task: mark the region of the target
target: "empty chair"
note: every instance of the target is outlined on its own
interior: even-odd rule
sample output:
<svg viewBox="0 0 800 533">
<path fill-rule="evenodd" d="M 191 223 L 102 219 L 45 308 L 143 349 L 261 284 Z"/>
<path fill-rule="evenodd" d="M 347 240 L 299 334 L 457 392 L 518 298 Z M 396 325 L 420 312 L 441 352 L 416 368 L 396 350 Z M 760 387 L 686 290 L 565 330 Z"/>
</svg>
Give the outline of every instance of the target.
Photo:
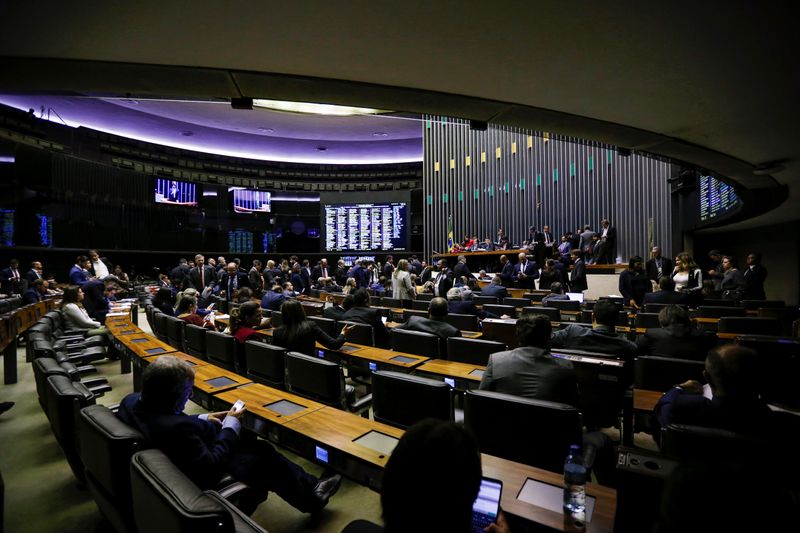
<svg viewBox="0 0 800 533">
<path fill-rule="evenodd" d="M 271 320 L 271 323 L 272 327 L 277 328 L 283 326 L 282 315 L 281 311 L 273 310 L 270 316 Z"/>
<path fill-rule="evenodd" d="M 494 296 L 488 296 L 474 295 L 472 298 L 473 302 L 477 305 L 496 304 L 500 304 L 498 297 Z"/>
<path fill-rule="evenodd" d="M 743 335 L 737 337 L 736 343 L 755 350 L 758 355 L 758 363 L 760 371 L 758 378 L 758 386 L 762 399 L 767 402 L 785 406 L 795 409 L 800 408 L 800 389 L 797 385 L 800 380 L 800 339 L 758 335 Z"/>
<path fill-rule="evenodd" d="M 512 305 L 506 305 L 505 303 L 503 305 L 497 304 L 487 304 L 482 306 L 483 311 L 489 312 L 494 314 L 499 317 L 504 316 L 512 317 L 516 317 L 516 307 Z"/>
<path fill-rule="evenodd" d="M 479 339 L 472 339 L 460 337 L 451 337 L 447 339 L 447 359 L 451 361 L 460 362 L 470 364 L 487 366 L 490 354 L 506 350 L 506 345 L 501 342 Z"/>
<path fill-rule="evenodd" d="M 706 306 L 723 307 L 738 307 L 736 300 L 726 299 L 718 299 L 704 298 L 702 303 Z"/>
<path fill-rule="evenodd" d="M 94 499 L 101 513 L 111 524 L 117 532 L 136 532 L 131 498 L 130 463 L 132 455 L 141 448 L 145 437 L 137 430 L 120 421 L 113 411 L 102 405 L 93 405 L 82 409 L 78 421 L 78 433 L 80 456 L 85 469 L 87 483 Z"/>
<path fill-rule="evenodd" d="M 394 329 L 390 332 L 391 340 L 391 349 L 397 351 L 419 355 L 432 358 L 438 358 L 440 354 L 440 338 L 436 335 L 428 333 L 415 331 Z"/>
<path fill-rule="evenodd" d="M 641 312 L 636 314 L 635 321 L 635 328 L 639 329 L 660 328 L 661 326 L 658 317 L 658 313 L 643 313 Z"/>
<path fill-rule="evenodd" d="M 383 297 L 381 305 L 386 307 L 393 308 L 403 308 L 403 300 L 387 297 Z"/>
<path fill-rule="evenodd" d="M 69 377 L 61 375 L 48 376 L 45 391 L 46 397 L 45 402 L 46 412 L 52 431 L 70 466 L 75 477 L 81 482 L 85 481 L 84 467 L 79 456 L 75 423 L 79 410 L 86 406 L 95 404 L 94 395 L 82 384 L 71 381 Z"/>
<path fill-rule="evenodd" d="M 552 322 L 561 322 L 561 310 L 557 308 L 553 307 L 531 306 L 527 307 L 523 307 L 522 314 L 539 314 L 547 316 Z"/>
<path fill-rule="evenodd" d="M 98 371 L 94 366 L 88 365 L 79 367 L 69 362 L 60 363 L 56 360 L 48 357 L 38 357 L 32 363 L 32 367 L 34 375 L 37 393 L 39 398 L 40 405 L 46 410 L 45 406 L 47 379 L 49 376 L 58 375 L 67 376 L 72 382 L 79 382 L 97 397 L 101 396 L 106 392 L 112 390 L 108 383 L 107 378 L 103 377 L 98 377 L 81 381 L 84 375 L 96 372 Z"/>
<path fill-rule="evenodd" d="M 756 310 L 762 308 L 778 308 L 785 307 L 786 303 L 782 300 L 742 300 L 739 304 L 747 310 Z"/>
<path fill-rule="evenodd" d="M 510 350 L 518 347 L 516 319 L 485 319 L 482 323 L 482 329 L 483 333 L 481 339 L 488 340 L 499 342 L 505 344 Z"/>
<path fill-rule="evenodd" d="M 634 388 L 665 392 L 675 385 L 691 379 L 704 382 L 703 373 L 706 364 L 702 361 L 652 356 L 640 356 L 634 360 Z"/>
<path fill-rule="evenodd" d="M 158 339 L 163 342 L 168 342 L 167 331 L 167 321 L 168 317 L 166 314 L 159 312 L 155 312 L 153 319 L 153 332 Z"/>
<path fill-rule="evenodd" d="M 345 321 L 340 321 L 337 323 L 337 327 L 340 331 L 344 325 L 354 325 L 348 336 L 348 342 L 369 346 L 375 346 L 374 333 L 373 327 L 371 325 Z"/>
<path fill-rule="evenodd" d="M 279 389 L 284 389 L 284 357 L 285 351 L 283 348 L 257 341 L 246 341 L 244 348 L 245 356 L 247 367 L 247 376 L 254 381 Z"/>
<path fill-rule="evenodd" d="M 544 297 L 551 293 L 548 291 L 542 290 L 544 291 L 531 292 L 527 293 L 523 293 L 523 297 L 530 300 L 533 303 L 542 301 Z"/>
<path fill-rule="evenodd" d="M 424 311 L 427 313 L 428 308 L 430 303 L 429 300 L 425 300 L 417 299 L 418 300 L 413 300 L 411 305 L 411 309 Z"/>
<path fill-rule="evenodd" d="M 731 317 L 743 317 L 747 316 L 747 310 L 741 307 L 717 306 L 704 305 L 698 307 L 698 316 L 704 318 L 717 318 L 730 316 Z"/>
<path fill-rule="evenodd" d="M 327 405 L 354 412 L 360 411 L 368 408 L 371 401 L 371 395 L 367 395 L 357 401 L 355 399 L 354 389 L 345 385 L 344 375 L 341 367 L 335 363 L 294 352 L 286 352 L 284 357 L 286 390 Z"/>
<path fill-rule="evenodd" d="M 206 350 L 206 333 L 208 329 L 191 324 L 186 324 L 184 328 L 185 346 L 185 351 L 191 355 L 207 361 Z"/>
<path fill-rule="evenodd" d="M 211 363 L 231 371 L 237 372 L 237 350 L 236 341 L 233 336 L 213 331 L 206 331 L 206 350 L 207 360 Z"/>
<path fill-rule="evenodd" d="M 581 442 L 581 416 L 577 409 L 567 404 L 531 399 L 489 391 L 468 390 L 464 399 L 464 424 L 475 435 L 481 452 L 556 472 L 563 472 L 564 455 L 569 446 Z"/>
<path fill-rule="evenodd" d="M 723 317 L 719 319 L 718 328 L 718 333 L 734 333 L 747 334 L 770 335 L 777 336 L 781 334 L 781 324 L 779 320 L 772 318 L 750 317 Z"/>
<path fill-rule="evenodd" d="M 372 386 L 373 412 L 374 420 L 405 429 L 426 418 L 435 418 L 443 420 L 453 420 L 453 397 L 451 387 L 442 381 L 424 378 L 402 373 L 387 371 L 377 371 L 372 374 Z"/>
<path fill-rule="evenodd" d="M 265 531 L 216 491 L 202 491 L 174 465 L 164 453 L 159 450 L 154 449 L 137 452 L 130 462 L 131 496 L 135 524 L 138 531 L 153 531 L 176 532 L 181 531 L 225 533 L 263 532 Z"/>
<path fill-rule="evenodd" d="M 381 296 L 375 295 L 371 295 L 370 298 L 370 306 L 382 306 L 381 300 Z"/>
<path fill-rule="evenodd" d="M 421 301 L 425 301 L 428 302 L 433 299 L 434 295 L 430 293 L 418 293 L 417 296 L 417 300 Z"/>
<path fill-rule="evenodd" d="M 462 331 L 479 331 L 480 329 L 478 318 L 476 315 L 449 313 L 444 317 L 444 321 L 452 325 Z"/>
<path fill-rule="evenodd" d="M 688 310 L 688 305 L 682 304 L 653 303 L 647 303 L 644 307 L 644 311 L 648 313 L 658 313 L 662 309 L 668 306 L 673 305 L 680 305 Z"/>
<path fill-rule="evenodd" d="M 320 328 L 322 330 L 331 337 L 335 339 L 339 333 L 336 328 L 336 321 L 332 319 L 326 318 L 319 316 L 309 315 L 307 318 L 314 321 Z"/>
<path fill-rule="evenodd" d="M 532 304 L 532 300 L 527 298 L 518 298 L 508 297 L 503 299 L 503 305 L 507 305 L 516 308 L 521 308 L 533 305 Z"/>
<path fill-rule="evenodd" d="M 576 311 L 580 310 L 581 302 L 574 300 L 547 300 L 548 307 L 552 307 L 561 310 L 572 311 Z"/>
<path fill-rule="evenodd" d="M 185 336 L 185 330 L 186 322 L 178 318 L 167 316 L 166 319 L 166 323 L 167 343 L 171 346 L 181 351 L 184 350 Z"/>
</svg>

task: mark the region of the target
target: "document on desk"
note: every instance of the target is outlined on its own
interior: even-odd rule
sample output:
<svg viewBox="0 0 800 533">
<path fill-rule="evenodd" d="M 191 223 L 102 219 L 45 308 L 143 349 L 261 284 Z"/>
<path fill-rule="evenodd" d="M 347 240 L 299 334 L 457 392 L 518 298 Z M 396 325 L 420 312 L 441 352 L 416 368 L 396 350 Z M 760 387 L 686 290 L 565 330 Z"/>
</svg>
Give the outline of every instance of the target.
<svg viewBox="0 0 800 533">
<path fill-rule="evenodd" d="M 711 400 L 713 399 L 713 393 L 711 389 L 709 384 L 704 384 L 703 387 L 703 396 L 708 399 Z"/>
<path fill-rule="evenodd" d="M 122 316 L 126 316 L 129 314 L 126 312 L 116 312 L 112 313 L 109 313 L 105 316 L 109 317 Z"/>
</svg>

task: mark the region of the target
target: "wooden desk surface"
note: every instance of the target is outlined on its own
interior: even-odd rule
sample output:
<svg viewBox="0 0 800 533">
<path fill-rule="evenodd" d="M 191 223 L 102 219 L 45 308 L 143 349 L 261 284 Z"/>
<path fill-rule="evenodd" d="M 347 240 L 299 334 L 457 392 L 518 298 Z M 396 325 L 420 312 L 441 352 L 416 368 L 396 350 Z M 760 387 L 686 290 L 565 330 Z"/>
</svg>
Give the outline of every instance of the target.
<svg viewBox="0 0 800 533">
<path fill-rule="evenodd" d="M 255 416 L 276 424 L 284 424 L 325 407 L 324 405 L 302 397 L 257 383 L 253 383 L 223 392 L 216 395 L 217 398 L 231 405 L 241 398 L 246 404 L 247 412 Z M 290 415 L 283 415 L 265 407 L 281 400 L 286 400 L 304 407 L 304 409 Z"/>
<path fill-rule="evenodd" d="M 145 335 L 144 331 L 136 325 L 131 322 L 120 321 L 118 322 L 107 323 L 106 326 L 115 338 L 120 335 L 138 334 Z"/>
<path fill-rule="evenodd" d="M 145 333 L 138 335 L 124 335 L 117 338 L 123 345 L 134 353 L 137 357 L 142 358 L 176 352 L 177 350 L 171 346 L 158 340 L 154 337 L 150 336 Z M 155 350 L 160 349 L 164 351 L 156 353 L 148 353 L 148 350 Z M 136 342 L 137 339 L 147 339 L 141 342 Z"/>
<path fill-rule="evenodd" d="M 385 349 L 367 346 L 355 345 L 360 347 L 360 349 L 352 352 L 346 352 L 347 355 L 376 362 L 408 368 L 415 368 L 429 360 L 431 358 L 422 356 Z M 411 362 L 403 362 L 392 359 L 399 356 L 415 359 Z"/>
<path fill-rule="evenodd" d="M 635 411 L 641 411 L 652 412 L 658 401 L 663 396 L 664 392 L 633 388 L 633 406 Z"/>
<path fill-rule="evenodd" d="M 555 512 L 517 499 L 525 482 L 529 478 L 556 486 L 560 489 L 563 485 L 563 475 L 492 456 L 482 453 L 482 470 L 484 476 L 503 480 L 503 489 L 501 506 L 505 512 L 557 530 L 566 531 L 609 532 L 613 531 L 617 495 L 614 489 L 587 482 L 586 489 L 587 495 L 595 497 L 596 501 L 592 521 L 586 524 L 585 530 L 573 527 L 561 512 Z"/>
<path fill-rule="evenodd" d="M 389 455 L 352 442 L 356 439 L 373 430 L 399 439 L 404 434 L 403 430 L 330 407 L 326 407 L 312 412 L 288 422 L 284 426 L 332 448 L 339 450 L 380 467 L 385 467 Z"/>
<path fill-rule="evenodd" d="M 481 381 L 482 375 L 477 375 L 473 373 L 476 370 L 485 371 L 486 366 L 468 364 L 464 363 L 438 359 L 434 359 L 427 362 L 416 368 L 416 370 L 443 376 L 479 382 Z"/>
<path fill-rule="evenodd" d="M 194 386 L 198 389 L 209 394 L 214 394 L 241 386 L 242 385 L 252 383 L 252 381 L 239 375 L 234 372 L 226 370 L 211 364 L 206 365 L 195 368 L 195 381 Z M 235 382 L 219 387 L 215 387 L 205 382 L 218 377 L 225 377 Z"/>
<path fill-rule="evenodd" d="M 151 363 L 161 357 L 165 355 L 169 355 L 190 363 L 195 368 L 211 364 L 208 362 L 185 353 L 177 351 L 171 353 L 152 356 L 146 357 L 144 359 L 147 364 Z"/>
</svg>

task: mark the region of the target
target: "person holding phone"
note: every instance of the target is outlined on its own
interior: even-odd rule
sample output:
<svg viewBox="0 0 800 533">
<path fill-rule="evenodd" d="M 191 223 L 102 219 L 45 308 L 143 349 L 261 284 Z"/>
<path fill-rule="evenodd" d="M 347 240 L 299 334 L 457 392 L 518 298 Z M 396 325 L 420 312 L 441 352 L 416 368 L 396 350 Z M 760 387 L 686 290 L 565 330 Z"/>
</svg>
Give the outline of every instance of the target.
<svg viewBox="0 0 800 533">
<path fill-rule="evenodd" d="M 387 533 L 413 531 L 450 531 L 463 533 L 477 531 L 492 533 L 510 533 L 509 526 L 499 505 L 500 495 L 496 480 L 482 478 L 481 458 L 475 438 L 462 426 L 453 422 L 432 419 L 426 419 L 409 428 L 395 447 L 385 467 L 382 484 L 381 499 L 385 528 L 364 520 L 352 521 L 341 533 L 372 533 L 382 531 Z M 486 522 L 486 517 L 493 514 L 495 520 L 482 528 L 478 525 Z M 486 490 L 478 502 L 483 479 Z M 409 505 L 409 496 L 413 494 L 413 506 Z M 490 500 L 497 500 L 496 507 Z"/>
<path fill-rule="evenodd" d="M 209 313 L 205 317 L 201 317 L 197 312 L 197 299 L 192 296 L 184 296 L 178 304 L 176 317 L 190 324 L 209 329 L 215 329 L 213 318 L 213 313 Z"/>
<path fill-rule="evenodd" d="M 266 338 L 259 330 L 269 328 L 271 324 L 270 318 L 263 318 L 259 302 L 247 302 L 231 310 L 230 317 L 230 329 L 231 333 L 237 341 L 242 344 L 249 340 L 262 341 Z"/>
<path fill-rule="evenodd" d="M 327 348 L 334 350 L 341 348 L 354 325 L 350 324 L 344 326 L 336 338 L 331 337 L 325 332 L 313 321 L 306 318 L 301 303 L 296 300 L 287 300 L 282 304 L 281 309 L 283 324 L 273 332 L 273 344 L 287 350 L 301 353 L 311 356 L 315 356 L 315 342 L 318 342 Z"/>
<path fill-rule="evenodd" d="M 302 512 L 318 512 L 327 505 L 329 498 L 335 494 L 341 483 L 341 476 L 337 475 L 317 478 L 279 453 L 265 440 L 239 438 L 244 408 L 205 415 L 188 415 L 183 412 L 186 404 L 192 396 L 195 374 L 191 365 L 174 356 L 164 355 L 145 368 L 142 377 L 141 392 L 129 394 L 121 402 L 117 417 L 127 424 L 136 428 L 144 434 L 149 445 L 163 451 L 178 468 L 202 490 L 214 489 L 225 475 L 230 475 L 252 488 L 238 506 L 244 513 L 251 514 L 266 497 L 269 491 L 273 491 L 290 504 Z"/>
</svg>

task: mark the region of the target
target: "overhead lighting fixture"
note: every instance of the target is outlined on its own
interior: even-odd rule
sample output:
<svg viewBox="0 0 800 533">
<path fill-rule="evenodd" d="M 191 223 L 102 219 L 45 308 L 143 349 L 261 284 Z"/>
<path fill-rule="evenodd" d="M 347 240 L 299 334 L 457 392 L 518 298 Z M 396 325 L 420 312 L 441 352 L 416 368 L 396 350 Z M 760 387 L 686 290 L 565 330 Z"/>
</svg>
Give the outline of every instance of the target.
<svg viewBox="0 0 800 533">
<path fill-rule="evenodd" d="M 378 109 L 314 103 L 284 101 L 260 99 L 253 99 L 253 106 L 256 107 L 280 111 L 297 113 L 336 116 L 370 115 L 374 114 L 385 113 L 388 111 Z"/>
<path fill-rule="evenodd" d="M 780 172 L 786 169 L 786 166 L 779 161 L 774 161 L 776 162 L 763 163 L 757 166 L 753 171 L 753 175 L 760 176 L 769 175 Z"/>
</svg>

